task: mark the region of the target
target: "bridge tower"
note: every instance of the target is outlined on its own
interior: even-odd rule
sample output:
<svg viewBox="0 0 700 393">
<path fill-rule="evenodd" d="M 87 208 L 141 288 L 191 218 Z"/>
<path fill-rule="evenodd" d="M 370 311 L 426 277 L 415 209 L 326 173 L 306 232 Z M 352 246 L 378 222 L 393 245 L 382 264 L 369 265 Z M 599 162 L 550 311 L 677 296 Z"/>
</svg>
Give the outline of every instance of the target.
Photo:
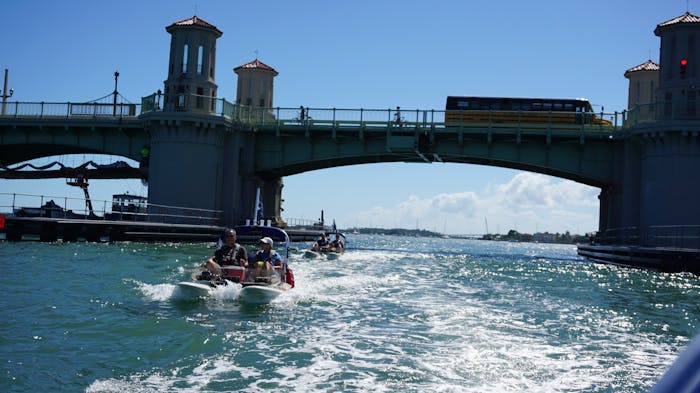
<svg viewBox="0 0 700 393">
<path fill-rule="evenodd" d="M 273 108 L 273 83 L 274 79 L 279 73 L 273 68 L 263 63 L 257 59 L 233 69 L 238 76 L 237 87 L 237 97 L 236 102 L 243 105 L 269 108 Z"/>
<path fill-rule="evenodd" d="M 692 247 L 700 249 L 700 239 L 697 227 L 700 222 L 700 207 L 695 196 L 700 194 L 700 112 L 697 105 L 700 81 L 700 17 L 687 13 L 657 25 L 653 33 L 661 39 L 658 70 L 651 60 L 628 70 L 624 75 L 630 79 L 628 128 L 614 137 L 619 141 L 615 150 L 613 184 L 601 192 L 601 232 L 623 241 L 627 244 L 649 247 Z"/>
<path fill-rule="evenodd" d="M 252 134 L 243 126 L 227 121 L 217 114 L 217 87 L 215 80 L 216 40 L 224 34 L 214 26 L 198 17 L 194 16 L 167 26 L 166 31 L 171 34 L 170 57 L 165 89 L 163 110 L 150 112 L 140 116 L 150 137 L 149 178 L 148 198 L 150 214 L 163 214 L 167 222 L 192 222 L 176 217 L 184 214 L 202 216 L 201 224 L 224 225 L 234 225 L 242 223 L 250 214 L 255 195 L 255 185 L 252 180 L 254 163 L 252 155 L 254 140 Z M 199 210 L 179 211 L 169 207 L 200 209 L 220 212 L 216 214 Z"/>
<path fill-rule="evenodd" d="M 215 113 L 215 101 L 217 94 L 217 87 L 215 80 L 216 41 L 223 33 L 213 25 L 196 16 L 176 22 L 165 28 L 171 35 L 170 60 L 169 59 L 168 77 L 164 84 L 164 109 L 171 111 L 181 111 L 185 110 L 209 113 Z"/>
<path fill-rule="evenodd" d="M 698 119 L 697 103 L 698 89 L 700 85 L 700 42 L 700 17 L 687 12 L 680 16 L 659 24 L 653 33 L 661 38 L 660 55 L 661 70 L 659 83 L 658 100 L 663 102 L 663 108 L 660 112 L 660 117 L 664 119 Z"/>
<path fill-rule="evenodd" d="M 659 65 L 651 60 L 647 60 L 646 62 L 631 68 L 625 72 L 624 77 L 629 79 L 628 100 L 627 109 L 630 111 L 638 107 L 642 108 L 636 115 L 644 120 L 652 120 L 654 117 L 654 110 L 652 105 L 656 100 L 656 93 L 659 83 Z"/>
<path fill-rule="evenodd" d="M 273 108 L 274 78 L 279 74 L 275 69 L 257 59 L 232 69 L 237 75 L 237 95 L 236 102 L 243 105 L 264 108 Z M 274 175 L 268 174 L 255 178 L 256 184 L 260 188 L 264 211 L 263 216 L 267 219 L 273 218 L 277 224 L 282 224 L 281 211 L 283 181 L 281 177 Z M 274 112 L 270 111 L 260 112 L 264 117 L 274 118 Z"/>
</svg>

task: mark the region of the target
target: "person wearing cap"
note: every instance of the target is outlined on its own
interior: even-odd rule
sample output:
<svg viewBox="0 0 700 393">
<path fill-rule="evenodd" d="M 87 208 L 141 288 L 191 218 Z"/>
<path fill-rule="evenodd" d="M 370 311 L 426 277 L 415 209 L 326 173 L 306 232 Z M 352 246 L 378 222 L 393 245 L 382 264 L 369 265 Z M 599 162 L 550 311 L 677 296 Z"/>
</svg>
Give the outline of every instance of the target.
<svg viewBox="0 0 700 393">
<path fill-rule="evenodd" d="M 221 266 L 229 266 L 233 265 L 245 267 L 248 267 L 247 254 L 245 248 L 236 242 L 237 236 L 235 229 L 227 228 L 224 232 L 224 243 L 220 248 L 215 251 L 214 255 L 202 264 L 202 267 L 209 271 L 211 273 L 218 276 L 222 274 Z"/>
<path fill-rule="evenodd" d="M 257 252 L 255 254 L 252 261 L 249 261 L 252 266 L 256 271 L 259 276 L 259 270 L 273 271 L 271 270 L 279 271 L 284 281 L 285 268 L 282 258 L 276 251 L 272 249 L 274 244 L 273 240 L 269 237 L 264 237 L 260 239 L 261 249 Z"/>
</svg>

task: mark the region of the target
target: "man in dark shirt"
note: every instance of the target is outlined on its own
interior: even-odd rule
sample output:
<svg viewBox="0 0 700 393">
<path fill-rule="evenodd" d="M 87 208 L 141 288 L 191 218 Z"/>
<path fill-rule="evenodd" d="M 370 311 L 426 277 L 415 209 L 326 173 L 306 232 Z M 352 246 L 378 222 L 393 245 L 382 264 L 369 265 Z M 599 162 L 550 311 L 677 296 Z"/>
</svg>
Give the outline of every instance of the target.
<svg viewBox="0 0 700 393">
<path fill-rule="evenodd" d="M 206 269 L 213 274 L 219 276 L 222 274 L 221 266 L 232 266 L 230 265 L 246 267 L 248 266 L 246 249 L 235 241 L 237 240 L 236 230 L 229 228 L 224 231 L 224 245 L 215 251 L 214 255 L 201 265 Z"/>
</svg>

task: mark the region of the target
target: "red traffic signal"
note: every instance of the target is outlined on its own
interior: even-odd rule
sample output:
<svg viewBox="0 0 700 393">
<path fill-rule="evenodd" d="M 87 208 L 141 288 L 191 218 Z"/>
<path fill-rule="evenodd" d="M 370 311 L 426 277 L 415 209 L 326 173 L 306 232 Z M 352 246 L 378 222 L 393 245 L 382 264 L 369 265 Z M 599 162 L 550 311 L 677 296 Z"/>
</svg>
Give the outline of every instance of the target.
<svg viewBox="0 0 700 393">
<path fill-rule="evenodd" d="M 683 76 L 685 75 L 688 62 L 688 60 L 684 58 L 683 57 L 680 61 L 680 70 L 681 76 Z"/>
</svg>

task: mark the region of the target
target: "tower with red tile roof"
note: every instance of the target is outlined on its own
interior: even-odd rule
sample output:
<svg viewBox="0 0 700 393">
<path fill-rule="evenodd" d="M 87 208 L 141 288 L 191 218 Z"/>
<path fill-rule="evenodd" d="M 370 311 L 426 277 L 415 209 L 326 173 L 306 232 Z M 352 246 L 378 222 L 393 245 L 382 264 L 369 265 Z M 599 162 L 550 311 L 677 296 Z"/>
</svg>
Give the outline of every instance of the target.
<svg viewBox="0 0 700 393">
<path fill-rule="evenodd" d="M 240 104 L 251 106 L 269 108 L 273 107 L 273 78 L 279 74 L 275 69 L 256 59 L 250 62 L 233 69 L 238 76 L 237 89 L 237 97 L 236 102 Z"/>
<path fill-rule="evenodd" d="M 658 24 L 653 31 L 660 39 L 659 64 L 649 61 L 628 69 L 624 74 L 630 81 L 628 107 L 623 128 L 611 135 L 616 142 L 613 162 L 612 183 L 600 191 L 600 232 L 613 237 L 610 243 L 616 246 L 602 251 L 601 258 L 620 263 L 623 257 L 613 255 L 630 246 L 667 249 L 697 247 L 698 239 L 687 234 L 693 228 L 697 228 L 700 212 L 700 206 L 694 196 L 700 194 L 700 135 L 698 126 L 700 122 L 699 92 L 700 80 L 700 17 L 687 12 L 679 16 Z"/>
<path fill-rule="evenodd" d="M 629 69 L 624 74 L 625 78 L 629 78 L 628 99 L 627 109 L 630 110 L 638 109 L 638 115 L 650 120 L 654 118 L 654 109 L 653 105 L 656 101 L 656 93 L 659 83 L 659 65 L 651 60 L 647 61 Z"/>
<path fill-rule="evenodd" d="M 625 71 L 624 76 L 629 79 L 628 102 L 627 109 L 632 109 L 638 106 L 652 103 L 656 101 L 655 93 L 658 86 L 659 74 L 660 66 L 650 59 L 645 62 Z"/>
<path fill-rule="evenodd" d="M 660 118 L 687 119 L 699 119 L 700 111 L 697 107 L 700 83 L 700 16 L 687 12 L 682 15 L 658 24 L 653 33 L 661 38 L 660 56 L 660 76 L 657 97 L 657 101 L 663 101 L 663 109 L 659 112 Z"/>
<path fill-rule="evenodd" d="M 217 88 L 215 78 L 216 41 L 223 33 L 213 25 L 196 16 L 173 23 L 165 28 L 171 35 L 170 58 L 168 68 L 168 77 L 164 84 L 164 111 L 184 111 L 206 113 L 213 113 L 215 109 L 215 103 L 217 95 Z"/>
<path fill-rule="evenodd" d="M 170 24 L 165 30 L 171 35 L 170 54 L 167 77 L 164 83 L 164 97 L 162 109 L 147 113 L 142 118 L 150 136 L 149 177 L 148 198 L 150 212 L 164 211 L 162 206 L 175 206 L 204 209 L 221 214 L 220 218 L 223 223 L 240 223 L 248 214 L 248 206 L 253 205 L 256 189 L 254 163 L 251 152 L 254 147 L 254 139 L 248 129 L 223 118 L 217 108 L 217 87 L 215 80 L 216 41 L 223 33 L 213 25 L 196 16 Z M 183 222 L 181 217 L 176 214 L 163 219 L 168 222 Z"/>
</svg>

